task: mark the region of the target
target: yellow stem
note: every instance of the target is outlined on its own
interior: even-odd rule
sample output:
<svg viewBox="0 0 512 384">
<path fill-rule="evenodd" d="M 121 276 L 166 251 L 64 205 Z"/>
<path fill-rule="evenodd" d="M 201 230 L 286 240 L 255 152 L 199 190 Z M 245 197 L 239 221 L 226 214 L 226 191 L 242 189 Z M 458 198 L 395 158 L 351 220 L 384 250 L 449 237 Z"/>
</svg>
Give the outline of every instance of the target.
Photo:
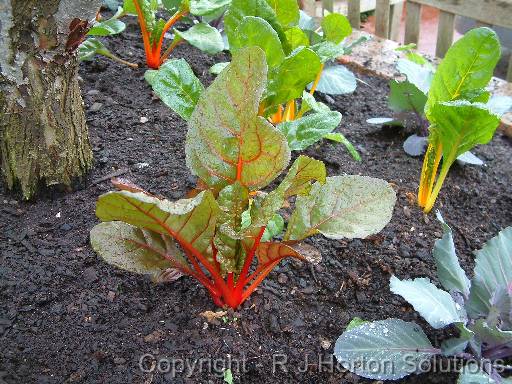
<svg viewBox="0 0 512 384">
<path fill-rule="evenodd" d="M 324 64 L 321 64 L 320 69 L 316 77 L 312 87 L 310 91 L 310 94 L 313 95 L 316 90 L 317 87 L 321 77 L 324 66 Z"/>
<path fill-rule="evenodd" d="M 438 168 L 442 155 L 442 147 L 440 143 L 436 145 L 434 144 L 429 144 L 425 155 L 421 174 L 420 183 L 418 194 L 418 202 L 419 206 L 423 208 L 427 205 L 434 183 L 437 173 Z"/>
<path fill-rule="evenodd" d="M 293 121 L 295 118 L 295 101 L 294 99 L 287 102 L 283 116 L 283 121 Z"/>
</svg>

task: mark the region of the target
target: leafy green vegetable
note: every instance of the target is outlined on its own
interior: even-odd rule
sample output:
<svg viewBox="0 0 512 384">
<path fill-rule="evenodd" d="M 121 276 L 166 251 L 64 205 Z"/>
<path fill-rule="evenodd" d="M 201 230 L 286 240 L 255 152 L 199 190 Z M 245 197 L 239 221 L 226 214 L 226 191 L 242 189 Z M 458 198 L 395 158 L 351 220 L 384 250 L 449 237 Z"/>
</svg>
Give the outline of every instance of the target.
<svg viewBox="0 0 512 384">
<path fill-rule="evenodd" d="M 338 44 L 344 39 L 352 34 L 352 29 L 348 20 L 344 15 L 332 13 L 324 17 L 321 22 L 321 26 L 327 41 L 332 42 Z"/>
<path fill-rule="evenodd" d="M 205 90 L 199 79 L 197 78 L 188 64 L 184 59 L 169 60 L 161 66 L 159 70 L 150 70 L 146 71 L 145 76 L 146 81 L 151 85 L 155 94 L 159 96 L 162 101 L 184 119 L 188 121 L 193 112 L 201 94 Z"/>
<path fill-rule="evenodd" d="M 152 195 L 129 183 L 117 181 L 113 184 L 120 190 L 101 195 L 97 204 L 96 213 L 101 222 L 91 230 L 91 245 L 106 262 L 133 272 L 168 276 L 175 270 L 193 277 L 207 289 L 217 305 L 236 308 L 248 298 L 261 282 L 283 258 L 289 257 L 318 262 L 319 251 L 299 241 L 318 232 L 331 238 L 364 237 L 378 232 L 389 222 L 396 198 L 391 186 L 382 180 L 359 176 L 340 176 L 327 178 L 324 163 L 305 156 L 299 155 L 277 188 L 267 194 L 258 190 L 267 187 L 289 164 L 290 152 L 285 136 L 266 119 L 258 114 L 259 106 L 267 85 L 268 66 L 264 51 L 257 47 L 242 48 L 234 53 L 232 60 L 209 87 L 202 92 L 190 117 L 185 149 L 188 166 L 205 188 L 194 197 L 173 202 Z M 200 88 L 186 63 L 180 59 L 167 62 L 159 71 L 149 71 L 145 78 L 157 88 L 166 82 L 176 83 L 183 72 L 190 79 L 187 92 L 196 97 Z M 288 205 L 287 198 L 297 196 L 294 210 L 282 243 L 272 239 L 283 232 L 284 221 L 277 211 Z M 167 102 L 187 115 L 192 108 L 190 103 L 181 104 L 165 95 Z"/>
<path fill-rule="evenodd" d="M 441 343 L 441 349 L 433 348 L 421 329 L 415 323 L 405 323 L 401 320 L 391 319 L 373 322 L 350 324 L 337 341 L 334 354 L 347 369 L 363 377 L 382 380 L 395 380 L 415 372 L 421 367 L 422 360 L 437 355 L 465 357 L 469 363 L 462 369 L 458 383 L 475 383 L 506 382 L 495 369 L 489 370 L 497 359 L 506 359 L 512 356 L 512 227 L 508 227 L 487 242 L 477 254 L 474 276 L 470 283 L 458 261 L 451 230 L 438 213 L 444 232 L 443 238 L 436 241 L 434 251 L 439 281 L 449 292 L 439 289 L 427 279 L 401 280 L 393 276 L 390 283 L 391 290 L 408 301 L 433 328 L 440 329 L 452 325 L 460 334 L 445 340 Z M 475 369 L 476 362 L 487 369 L 487 373 Z M 373 370 L 371 365 L 357 363 L 376 359 Z M 388 361 L 392 361 L 392 370 L 388 369 Z M 494 378 L 491 382 L 489 374 Z"/>
</svg>

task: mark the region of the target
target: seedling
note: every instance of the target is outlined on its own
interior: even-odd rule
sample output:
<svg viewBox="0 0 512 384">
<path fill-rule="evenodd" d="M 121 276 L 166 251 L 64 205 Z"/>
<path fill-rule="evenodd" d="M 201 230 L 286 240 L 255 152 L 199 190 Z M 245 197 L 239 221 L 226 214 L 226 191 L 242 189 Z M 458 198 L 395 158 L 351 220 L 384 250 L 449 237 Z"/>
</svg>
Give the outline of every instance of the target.
<svg viewBox="0 0 512 384">
<path fill-rule="evenodd" d="M 396 68 L 405 79 L 400 81 L 391 80 L 389 84 L 390 90 L 388 101 L 389 108 L 395 113 L 390 117 L 380 117 L 368 119 L 368 123 L 373 124 L 404 127 L 415 132 L 404 141 L 403 149 L 410 156 L 420 156 L 424 154 L 428 146 L 429 122 L 425 115 L 425 108 L 435 69 L 423 56 L 412 50 L 415 45 L 406 45 L 396 50 L 406 51 L 406 58 L 398 60 Z M 512 109 L 512 98 L 505 96 L 492 96 L 486 106 L 495 114 L 500 116 Z M 482 166 L 483 162 L 468 150 L 457 157 L 458 162 Z"/>
<path fill-rule="evenodd" d="M 342 117 L 339 112 L 330 110 L 328 106 L 315 100 L 314 96 L 315 90 L 333 94 L 349 93 L 355 89 L 355 76 L 343 66 L 337 65 L 324 66 L 341 55 L 349 53 L 354 44 L 347 46 L 342 42 L 352 31 L 348 21 L 343 15 L 331 14 L 322 19 L 321 27 L 316 27 L 312 18 L 300 13 L 296 2 L 288 2 L 286 9 L 279 6 L 272 7 L 265 1 L 251 2 L 236 0 L 231 3 L 224 19 L 225 30 L 228 40 L 231 53 L 252 46 L 257 46 L 264 50 L 269 68 L 267 85 L 257 113 L 266 118 L 286 135 L 291 150 L 302 150 L 324 138 L 343 143 L 354 158 L 360 161 L 360 157 L 353 145 L 339 132 L 333 133 L 340 123 Z M 149 72 L 146 77 L 157 95 L 170 107 L 184 118 L 188 120 L 203 89 L 199 81 L 185 63 L 178 61 L 168 63 L 161 68 L 160 73 Z M 215 73 L 221 71 L 228 63 L 217 63 L 211 70 Z"/>
<path fill-rule="evenodd" d="M 437 268 L 438 279 L 445 290 L 439 289 L 426 278 L 417 278 L 413 280 L 400 280 L 394 275 L 391 279 L 391 291 L 404 297 L 434 329 L 442 329 L 449 326 L 458 332 L 458 336 L 443 341 L 440 348 L 434 347 L 417 324 L 396 319 L 390 319 L 372 322 L 353 321 L 336 342 L 334 354 L 346 368 L 363 377 L 379 380 L 397 380 L 410 374 L 420 372 L 423 363 L 427 363 L 434 355 L 456 356 L 467 361 L 460 375 L 458 383 L 508 383 L 511 379 L 503 379 L 498 372 L 505 368 L 497 361 L 512 357 L 512 227 L 508 227 L 486 243 L 481 250 L 475 252 L 476 260 L 473 280 L 469 280 L 458 262 L 451 229 L 438 214 L 444 230 L 443 238 L 436 241 L 433 252 Z M 357 364 L 358 360 L 375 364 Z M 387 364 L 379 364 L 385 357 Z"/>
<path fill-rule="evenodd" d="M 494 31 L 485 27 L 472 30 L 450 48 L 433 77 L 425 109 L 426 116 L 430 124 L 429 133 L 429 144 L 424 159 L 418 195 L 418 203 L 426 213 L 431 211 L 450 168 L 458 156 L 472 149 L 475 145 L 488 143 L 492 138 L 500 120 L 484 103 L 488 102 L 490 94 L 485 89 L 492 77 L 493 71 L 500 56 L 500 43 Z M 440 168 L 441 157 L 443 161 Z"/>
<path fill-rule="evenodd" d="M 108 50 L 102 42 L 97 37 L 111 36 L 123 32 L 126 27 L 125 23 L 118 19 L 123 15 L 123 10 L 120 6 L 112 18 L 103 21 L 100 14 L 98 13 L 97 19 L 89 30 L 86 35 L 87 36 L 86 40 L 81 43 L 78 49 L 79 55 L 79 59 L 82 61 L 89 61 L 93 59 L 95 55 L 100 55 L 104 56 L 129 67 L 136 68 L 138 64 L 131 63 L 118 57 Z"/>
<path fill-rule="evenodd" d="M 258 114 L 260 102 L 267 86 L 267 61 L 264 53 L 258 46 L 238 50 L 233 56 L 233 60 L 201 95 L 190 117 L 186 143 L 187 165 L 205 187 L 195 197 L 174 202 L 154 196 L 133 185 L 117 182 L 118 191 L 104 194 L 98 200 L 96 214 L 102 222 L 91 230 L 91 243 L 95 251 L 109 263 L 133 272 L 148 273 L 165 280 L 166 271 L 174 268 L 198 280 L 208 290 L 216 305 L 236 308 L 242 304 L 279 262 L 287 257 L 313 261 L 317 253 L 301 242 L 306 238 L 320 233 L 329 238 L 362 238 L 378 232 L 389 222 L 396 199 L 393 189 L 383 180 L 362 176 L 343 176 L 327 177 L 323 162 L 299 155 L 277 188 L 268 193 L 260 192 L 286 168 L 290 160 L 290 149 L 283 133 Z M 296 196 L 295 207 L 281 242 L 273 241 L 269 224 L 291 196 Z"/>
<path fill-rule="evenodd" d="M 173 15 L 166 21 L 156 16 L 160 2 L 156 0 L 124 0 L 124 12 L 137 15 L 143 40 L 147 64 L 149 68 L 157 69 L 170 55 L 178 44 L 186 42 L 210 54 L 214 54 L 223 50 L 224 44 L 219 31 L 205 22 L 196 23 L 186 31 L 173 30 L 174 34 L 173 40 L 166 50 L 162 52 L 165 34 L 187 15 L 200 17 L 215 14 L 224 9 L 229 2 L 224 0 L 214 2 L 198 0 L 162 1 L 164 8 Z"/>
</svg>

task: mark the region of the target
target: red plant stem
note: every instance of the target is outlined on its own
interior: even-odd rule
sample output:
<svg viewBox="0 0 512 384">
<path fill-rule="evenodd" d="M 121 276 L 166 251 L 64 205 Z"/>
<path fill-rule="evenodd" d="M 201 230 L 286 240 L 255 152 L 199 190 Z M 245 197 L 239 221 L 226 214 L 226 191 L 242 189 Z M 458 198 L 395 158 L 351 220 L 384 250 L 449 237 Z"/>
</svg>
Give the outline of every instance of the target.
<svg viewBox="0 0 512 384">
<path fill-rule="evenodd" d="M 266 226 L 261 227 L 254 244 L 247 256 L 244 263 L 242 270 L 237 281 L 236 288 L 237 295 L 240 295 L 246 283 L 246 278 L 250 267 L 255 256 L 256 250 L 259 245 L 266 228 Z"/>
<path fill-rule="evenodd" d="M 185 41 L 183 40 L 174 40 L 166 50 L 160 59 L 160 66 L 168 58 L 176 46 Z"/>
<path fill-rule="evenodd" d="M 161 34 L 157 43 L 153 48 L 153 55 L 159 58 L 159 65 L 161 65 L 170 54 L 174 48 L 179 42 L 171 44 L 170 49 L 167 50 L 161 58 L 161 50 L 165 33 L 180 19 L 184 16 L 188 14 L 188 11 L 178 11 L 170 18 L 164 26 Z"/>
<path fill-rule="evenodd" d="M 150 59 L 152 59 L 152 51 L 150 43 L 149 34 L 147 30 L 145 20 L 140 6 L 138 0 L 134 0 L 133 2 L 135 6 L 138 16 L 138 20 L 141 31 L 146 57 L 147 64 L 151 67 L 150 63 Z"/>
<path fill-rule="evenodd" d="M 274 262 L 268 265 L 255 280 L 245 291 L 242 295 L 240 304 L 244 302 L 252 293 L 259 285 L 264 279 L 280 261 L 280 259 L 279 259 Z"/>
</svg>

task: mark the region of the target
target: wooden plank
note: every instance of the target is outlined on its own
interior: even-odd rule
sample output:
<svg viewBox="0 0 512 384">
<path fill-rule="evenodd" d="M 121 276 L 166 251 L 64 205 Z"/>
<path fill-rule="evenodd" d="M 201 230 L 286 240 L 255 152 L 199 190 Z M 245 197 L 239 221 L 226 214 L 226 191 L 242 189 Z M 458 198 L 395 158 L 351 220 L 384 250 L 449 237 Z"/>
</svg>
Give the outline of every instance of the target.
<svg viewBox="0 0 512 384">
<path fill-rule="evenodd" d="M 454 26 L 455 15 L 447 12 L 441 11 L 439 15 L 438 32 L 437 36 L 436 53 L 437 57 L 443 58 L 448 50 L 451 46 L 453 42 Z"/>
<path fill-rule="evenodd" d="M 334 0 L 322 0 L 323 12 L 322 14 L 324 15 L 327 13 L 324 11 L 332 12 L 330 13 L 334 12 Z"/>
<path fill-rule="evenodd" d="M 421 5 L 407 0 L 406 7 L 406 14 L 405 34 L 404 43 L 406 44 L 413 43 L 418 44 L 420 31 Z"/>
<path fill-rule="evenodd" d="M 376 4 L 375 19 L 375 35 L 379 37 L 386 38 L 386 40 L 389 36 L 390 14 L 390 0 L 377 0 Z"/>
<path fill-rule="evenodd" d="M 347 15 L 351 25 L 353 29 L 359 30 L 360 28 L 360 20 L 361 8 L 361 4 L 360 0 L 348 0 L 348 4 Z"/>
<path fill-rule="evenodd" d="M 488 24 L 501 26 L 507 28 L 512 28 L 512 0 L 426 0 L 407 0 L 419 4 L 432 6 L 446 12 L 468 17 Z"/>
<path fill-rule="evenodd" d="M 506 79 L 507 81 L 512 83 L 512 53 L 509 58 L 509 61 L 507 74 Z"/>
<path fill-rule="evenodd" d="M 399 40 L 401 20 L 403 11 L 404 3 L 400 2 L 401 3 L 392 4 L 390 10 L 390 18 L 389 35 L 389 39 L 396 41 Z"/>
</svg>

